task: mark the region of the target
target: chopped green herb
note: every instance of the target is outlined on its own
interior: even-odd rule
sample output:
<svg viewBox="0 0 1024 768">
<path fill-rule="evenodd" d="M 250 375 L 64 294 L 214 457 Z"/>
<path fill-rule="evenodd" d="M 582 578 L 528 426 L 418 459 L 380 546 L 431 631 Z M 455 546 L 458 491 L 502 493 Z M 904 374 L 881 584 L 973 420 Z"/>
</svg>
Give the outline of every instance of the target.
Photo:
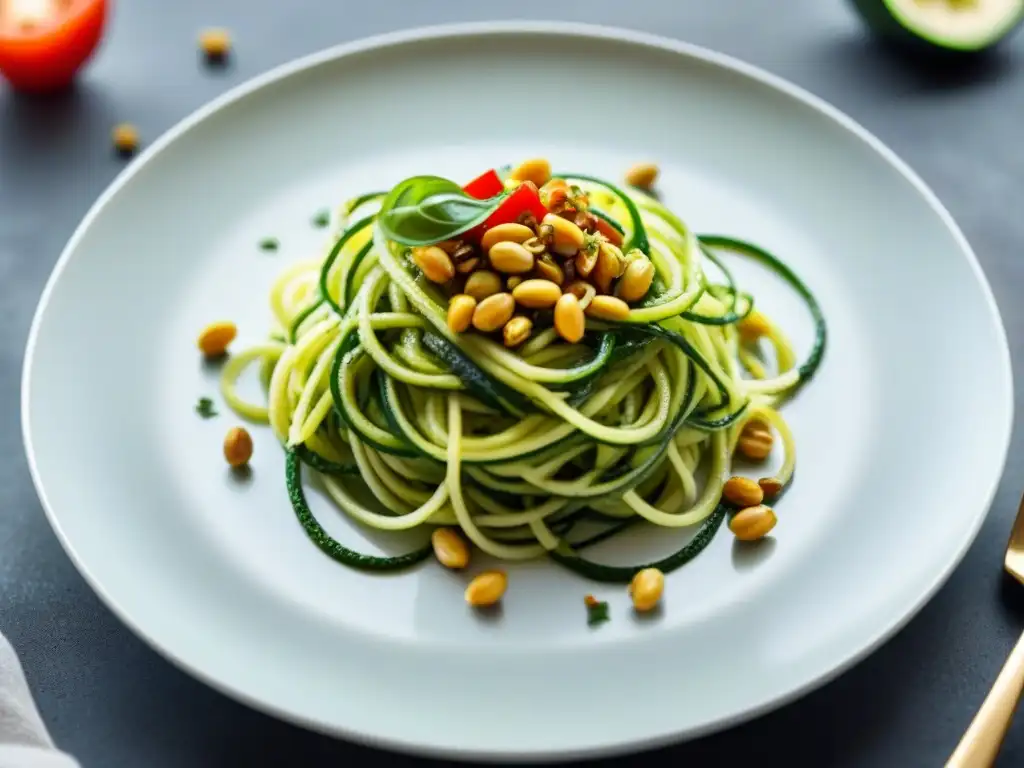
<svg viewBox="0 0 1024 768">
<path fill-rule="evenodd" d="M 570 185 L 570 192 L 567 196 L 567 205 L 577 211 L 585 211 L 588 207 L 588 199 L 582 188 L 576 185 Z"/>
<path fill-rule="evenodd" d="M 279 246 L 278 238 L 268 237 L 261 240 L 259 244 L 260 249 L 266 251 L 276 251 Z"/>
<path fill-rule="evenodd" d="M 327 209 L 323 209 L 315 214 L 311 221 L 313 225 L 319 228 L 324 228 L 329 226 L 331 218 L 330 213 Z"/>
<path fill-rule="evenodd" d="M 597 255 L 600 245 L 603 241 L 604 237 L 597 233 L 584 233 L 584 244 L 582 250 L 592 257 Z"/>
<path fill-rule="evenodd" d="M 593 627 L 610 620 L 609 607 L 607 602 L 598 601 L 593 595 L 587 595 L 584 600 L 587 610 L 587 625 Z"/>
<path fill-rule="evenodd" d="M 195 407 L 196 412 L 203 418 L 206 419 L 214 417 L 218 415 L 217 411 L 215 410 L 213 400 L 207 397 L 200 397 Z"/>
</svg>

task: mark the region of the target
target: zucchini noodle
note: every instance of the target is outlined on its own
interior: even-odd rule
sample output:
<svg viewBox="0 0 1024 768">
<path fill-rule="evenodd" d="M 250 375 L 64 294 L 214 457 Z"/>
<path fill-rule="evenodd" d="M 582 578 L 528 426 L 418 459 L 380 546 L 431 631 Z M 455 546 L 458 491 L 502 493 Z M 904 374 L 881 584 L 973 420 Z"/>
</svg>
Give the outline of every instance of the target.
<svg viewBox="0 0 1024 768">
<path fill-rule="evenodd" d="M 722 236 L 698 236 L 655 198 L 637 190 L 625 191 L 591 176 L 562 175 L 590 201 L 597 216 L 623 238 L 622 252 L 646 255 L 656 270 L 650 292 L 617 322 L 587 317 L 584 337 L 576 343 L 565 342 L 551 324 L 551 311 L 533 313 L 534 330 L 526 343 L 511 349 L 489 334 L 452 331 L 447 318 L 449 291 L 427 279 L 411 261 L 409 247 L 389 238 L 381 224 L 382 192 L 360 196 L 339 209 L 339 227 L 322 257 L 289 265 L 270 289 L 271 339 L 233 356 L 223 369 L 222 394 L 228 405 L 246 419 L 268 424 L 287 452 L 289 496 L 306 531 L 325 553 L 353 567 L 389 571 L 413 565 L 428 556 L 429 546 L 398 557 L 363 556 L 332 540 L 309 511 L 300 482 L 302 464 L 319 475 L 331 501 L 357 523 L 387 532 L 455 525 L 477 549 L 510 562 L 546 556 L 597 581 L 628 581 L 639 569 L 654 566 L 667 571 L 686 563 L 708 544 L 732 509 L 721 499 L 741 434 L 753 419 L 776 433 L 786 458 L 774 478 L 784 489 L 793 477 L 796 443 L 779 407 L 813 376 L 825 349 L 825 324 L 811 292 L 789 268 L 758 246 Z M 780 274 L 806 302 L 817 335 L 809 357 L 801 363 L 783 331 L 759 311 L 761 346 L 741 331 L 754 310 L 754 297 L 736 286 L 727 263 L 736 258 L 754 259 Z M 671 529 L 695 527 L 696 533 L 683 548 L 658 562 L 617 567 L 585 560 L 579 552 L 640 522 Z M 237 378 L 256 362 L 267 385 L 267 404 L 247 403 L 236 393 Z"/>
</svg>

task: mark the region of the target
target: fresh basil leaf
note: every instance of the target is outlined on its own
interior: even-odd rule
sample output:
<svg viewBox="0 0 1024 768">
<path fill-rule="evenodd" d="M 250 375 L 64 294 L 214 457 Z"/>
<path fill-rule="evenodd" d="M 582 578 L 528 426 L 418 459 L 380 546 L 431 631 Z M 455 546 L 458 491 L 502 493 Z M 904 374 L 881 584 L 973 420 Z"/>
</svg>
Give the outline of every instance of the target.
<svg viewBox="0 0 1024 768">
<path fill-rule="evenodd" d="M 386 197 L 376 219 L 385 237 L 395 242 L 410 246 L 426 245 L 449 239 L 470 229 L 485 221 L 500 205 L 505 198 L 504 194 L 484 200 L 479 200 L 466 194 L 458 184 L 444 178 L 433 176 L 420 176 L 407 179 L 394 187 Z"/>
</svg>

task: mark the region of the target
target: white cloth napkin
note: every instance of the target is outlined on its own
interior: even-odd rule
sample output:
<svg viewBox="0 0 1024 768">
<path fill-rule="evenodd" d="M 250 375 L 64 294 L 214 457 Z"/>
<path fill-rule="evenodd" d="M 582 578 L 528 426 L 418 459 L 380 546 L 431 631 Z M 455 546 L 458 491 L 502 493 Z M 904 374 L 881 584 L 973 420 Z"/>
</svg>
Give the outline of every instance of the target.
<svg viewBox="0 0 1024 768">
<path fill-rule="evenodd" d="M 19 661 L 9 642 L 0 634 L 0 768 L 78 768 L 78 763 L 70 757 L 56 749 L 41 719 L 28 687 Z"/>
</svg>

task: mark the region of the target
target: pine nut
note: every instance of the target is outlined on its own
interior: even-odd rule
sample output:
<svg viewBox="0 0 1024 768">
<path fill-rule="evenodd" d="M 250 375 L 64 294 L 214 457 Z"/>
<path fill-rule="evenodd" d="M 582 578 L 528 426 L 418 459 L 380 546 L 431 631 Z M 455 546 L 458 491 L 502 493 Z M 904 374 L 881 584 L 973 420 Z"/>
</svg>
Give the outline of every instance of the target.
<svg viewBox="0 0 1024 768">
<path fill-rule="evenodd" d="M 461 241 L 444 241 L 436 244 L 448 253 L 456 264 L 460 262 L 474 257 L 478 255 L 476 247 L 470 243 L 466 243 Z M 446 244 L 450 244 L 455 247 L 450 251 Z"/>
<path fill-rule="evenodd" d="M 596 295 L 596 290 L 593 285 L 585 281 L 578 280 L 571 283 L 566 290 L 576 296 L 580 303 L 580 307 L 585 311 L 593 299 Z"/>
<path fill-rule="evenodd" d="M 554 326 L 558 334 L 566 341 L 570 343 L 577 343 L 583 338 L 585 327 L 585 319 L 583 311 L 576 296 L 570 293 L 565 293 L 557 301 L 554 311 Z"/>
<path fill-rule="evenodd" d="M 599 292 L 607 294 L 610 290 L 612 281 L 621 276 L 626 268 L 625 260 L 620 249 L 608 242 L 602 242 L 599 246 L 596 265 L 591 275 L 591 280 L 595 285 Z"/>
<path fill-rule="evenodd" d="M 737 323 L 737 329 L 743 341 L 750 343 L 756 342 L 761 337 L 770 333 L 771 328 L 765 316 L 756 310 L 753 310 L 744 318 Z"/>
<path fill-rule="evenodd" d="M 502 241 L 497 243 L 489 249 L 488 253 L 492 267 L 499 271 L 510 274 L 521 274 L 530 271 L 534 264 L 534 255 L 520 244 L 510 241 Z"/>
<path fill-rule="evenodd" d="M 209 60 L 215 62 L 224 59 L 230 51 L 231 47 L 231 40 L 230 33 L 225 29 L 206 29 L 201 31 L 199 38 L 199 45 L 205 57 Z"/>
<path fill-rule="evenodd" d="M 469 560 L 469 549 L 467 544 L 460 534 L 453 528 L 438 528 L 431 534 L 431 541 L 434 553 L 438 561 L 447 568 L 454 569 L 461 569 L 467 567 Z"/>
<path fill-rule="evenodd" d="M 512 276 L 509 276 L 506 281 L 506 286 L 508 290 L 512 291 L 525 280 L 523 277 L 516 275 Z"/>
<path fill-rule="evenodd" d="M 772 477 L 768 477 L 759 479 L 758 484 L 762 491 L 765 500 L 772 500 L 778 497 L 781 493 L 784 487 L 782 483 L 779 479 Z"/>
<path fill-rule="evenodd" d="M 461 333 L 467 330 L 470 326 L 477 303 L 476 299 L 469 295 L 464 294 L 460 294 L 452 297 L 450 301 L 447 316 L 447 325 L 454 333 Z"/>
<path fill-rule="evenodd" d="M 740 437 L 737 446 L 741 454 L 752 461 L 763 461 L 770 455 L 772 446 L 772 441 L 763 438 L 763 433 L 757 433 L 757 435 Z"/>
<path fill-rule="evenodd" d="M 515 301 L 510 293 L 503 292 L 489 296 L 479 303 L 473 312 L 472 324 L 476 329 L 486 333 L 495 331 L 501 328 L 512 318 L 515 308 Z"/>
<path fill-rule="evenodd" d="M 531 334 L 533 325 L 529 318 L 522 316 L 518 317 L 514 317 L 503 327 L 503 340 L 506 347 L 512 348 L 517 346 L 524 342 Z"/>
<path fill-rule="evenodd" d="M 637 572 L 630 585 L 629 590 L 636 612 L 646 612 L 655 608 L 661 599 L 664 589 L 664 574 L 656 568 L 647 568 Z"/>
<path fill-rule="evenodd" d="M 539 255 L 545 252 L 547 247 L 546 245 L 540 237 L 532 237 L 522 242 L 523 247 L 535 255 Z"/>
<path fill-rule="evenodd" d="M 226 321 L 212 323 L 204 328 L 198 339 L 198 347 L 207 358 L 215 358 L 226 354 L 227 348 L 237 335 L 237 328 L 233 323 Z"/>
<path fill-rule="evenodd" d="M 437 246 L 412 248 L 412 260 L 417 265 L 430 282 L 439 283 L 445 283 L 454 277 L 455 269 L 451 259 L 445 251 Z"/>
<path fill-rule="evenodd" d="M 473 257 L 456 264 L 456 271 L 461 274 L 465 274 L 473 272 L 480 264 L 480 257 Z"/>
<path fill-rule="evenodd" d="M 507 575 L 502 571 L 490 571 L 479 574 L 472 580 L 465 591 L 465 601 L 475 607 L 485 607 L 493 605 L 500 601 L 507 588 Z"/>
<path fill-rule="evenodd" d="M 467 279 L 464 292 L 478 301 L 481 301 L 489 296 L 498 293 L 502 290 L 502 281 L 500 276 L 494 272 L 483 270 L 472 273 Z"/>
<path fill-rule="evenodd" d="M 655 273 L 655 268 L 652 262 L 646 257 L 638 257 L 629 263 L 616 287 L 616 295 L 627 302 L 635 302 L 644 298 L 650 289 Z"/>
<path fill-rule="evenodd" d="M 565 278 L 563 269 L 553 261 L 549 254 L 545 254 L 535 262 L 535 272 L 537 276 L 560 286 L 564 281 Z"/>
<path fill-rule="evenodd" d="M 543 279 L 529 279 L 520 283 L 512 292 L 516 302 L 525 307 L 532 309 L 545 309 L 555 306 L 562 294 L 560 287 L 554 283 Z"/>
<path fill-rule="evenodd" d="M 625 177 L 626 183 L 632 186 L 642 189 L 648 189 L 652 187 L 659 173 L 659 167 L 653 163 L 636 163 L 627 170 Z"/>
<path fill-rule="evenodd" d="M 582 277 L 589 277 L 593 271 L 597 263 L 599 254 L 599 243 L 593 242 L 579 251 L 576 255 L 574 262 L 577 273 Z"/>
<path fill-rule="evenodd" d="M 519 223 L 505 223 L 493 227 L 485 232 L 480 241 L 480 245 L 484 252 L 488 252 L 497 242 L 508 241 L 521 244 L 536 236 L 531 228 Z"/>
<path fill-rule="evenodd" d="M 777 518 L 774 512 L 769 506 L 759 505 L 743 509 L 735 515 L 729 523 L 729 528 L 740 541 L 754 541 L 762 538 L 773 529 L 777 522 Z"/>
<path fill-rule="evenodd" d="M 618 298 L 612 296 L 602 295 L 597 295 L 591 301 L 586 311 L 586 315 L 597 319 L 617 321 L 627 318 L 629 314 L 629 307 L 625 302 Z"/>
<path fill-rule="evenodd" d="M 518 181 L 532 181 L 537 187 L 541 187 L 549 181 L 551 177 L 551 166 L 548 160 L 541 158 L 533 158 L 525 161 L 511 171 L 509 175 L 510 179 Z"/>
<path fill-rule="evenodd" d="M 748 478 L 739 476 L 733 476 L 723 485 L 722 498 L 736 507 L 745 508 L 759 505 L 763 500 L 764 494 L 759 484 Z"/>
<path fill-rule="evenodd" d="M 746 423 L 741 432 L 737 445 L 739 452 L 747 458 L 756 461 L 762 461 L 770 455 L 774 439 L 770 429 L 762 422 L 758 420 L 752 420 Z"/>
<path fill-rule="evenodd" d="M 556 253 L 566 256 L 571 256 L 583 247 L 585 240 L 584 232 L 574 223 L 555 214 L 549 213 L 542 219 L 542 224 L 552 227 L 552 238 L 551 249 Z"/>
<path fill-rule="evenodd" d="M 112 141 L 116 151 L 123 156 L 131 155 L 138 149 L 139 143 L 139 133 L 136 127 L 127 123 L 123 123 L 115 126 L 112 132 Z"/>
<path fill-rule="evenodd" d="M 253 453 L 253 442 L 251 437 L 245 429 L 240 427 L 235 427 L 228 431 L 224 441 L 223 450 L 226 461 L 232 467 L 242 467 L 248 463 Z"/>
</svg>

